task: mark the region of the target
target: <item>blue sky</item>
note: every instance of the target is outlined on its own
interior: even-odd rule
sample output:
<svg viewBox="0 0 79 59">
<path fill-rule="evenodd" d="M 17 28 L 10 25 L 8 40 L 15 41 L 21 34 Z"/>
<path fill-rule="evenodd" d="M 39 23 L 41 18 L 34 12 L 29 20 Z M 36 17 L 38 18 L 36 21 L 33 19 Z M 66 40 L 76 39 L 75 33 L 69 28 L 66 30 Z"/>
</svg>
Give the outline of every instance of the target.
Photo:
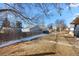
<svg viewBox="0 0 79 59">
<path fill-rule="evenodd" d="M 67 6 L 63 5 L 62 3 L 61 6 L 64 10 L 61 12 L 62 14 L 61 16 L 57 13 L 56 9 L 54 7 L 50 6 L 48 7 L 50 11 L 49 11 L 50 13 L 49 13 L 50 15 L 49 16 L 45 16 L 44 19 L 46 25 L 51 23 L 55 23 L 56 20 L 59 19 L 60 21 L 61 19 L 65 20 L 65 22 L 67 25 L 70 25 L 70 24 L 74 20 L 75 17 L 77 17 L 79 15 L 79 4 L 71 4 L 69 5 L 71 7 L 71 10 L 69 10 Z M 35 9 L 35 8 L 33 8 L 31 10 L 26 9 L 27 10 L 26 12 L 27 12 L 27 14 L 28 14 L 33 17 L 33 15 L 38 14 L 41 12 L 39 11 L 40 9 Z M 51 14 L 54 14 L 52 16 L 50 16 Z M 28 12 L 27 12 L 28 11 Z M 29 14 L 30 13 L 30 14 Z"/>
<path fill-rule="evenodd" d="M 75 17 L 79 15 L 79 4 L 75 3 L 76 4 L 72 4 L 68 5 L 72 8 L 71 9 L 70 11 L 68 8 L 69 7 L 63 4 L 61 4 L 61 6 L 64 10 L 63 9 L 61 13 L 63 14 L 61 16 L 58 14 L 56 8 L 55 8 L 51 5 L 46 7 L 49 9 L 49 13 L 47 14 L 50 16 L 45 16 L 42 12 L 42 10 L 40 8 L 31 6 L 29 9 L 27 6 L 24 6 L 25 10 L 24 13 L 25 11 L 25 16 L 27 16 L 31 18 L 37 16 L 38 15 L 39 16 L 40 14 L 40 18 L 38 18 L 44 20 L 45 22 L 44 21 L 45 25 L 47 25 L 51 23 L 56 23 L 54 22 L 58 19 L 61 20 L 61 19 L 66 21 L 64 22 L 68 25 L 70 25 L 70 21 L 71 23 Z M 2 4 L 0 4 L 0 8 L 4 8 L 4 5 Z M 22 24 L 25 26 L 26 26 L 26 24 Z M 30 5 L 30 4 L 29 3 L 29 5 Z M 12 19 L 12 18 L 11 17 L 11 19 Z M 38 19 L 37 19 L 37 20 L 38 20 Z"/>
</svg>

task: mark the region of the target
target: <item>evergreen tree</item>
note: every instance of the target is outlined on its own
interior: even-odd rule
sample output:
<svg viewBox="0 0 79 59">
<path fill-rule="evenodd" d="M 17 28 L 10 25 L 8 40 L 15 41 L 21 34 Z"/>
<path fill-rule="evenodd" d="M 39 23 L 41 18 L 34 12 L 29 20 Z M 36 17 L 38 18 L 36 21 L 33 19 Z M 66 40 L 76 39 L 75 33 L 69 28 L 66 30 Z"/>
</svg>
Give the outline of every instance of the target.
<svg viewBox="0 0 79 59">
<path fill-rule="evenodd" d="M 2 27 L 10 27 L 10 22 L 6 17 L 2 24 Z"/>
<path fill-rule="evenodd" d="M 17 31 L 19 33 L 23 32 L 21 31 L 22 27 L 22 23 L 20 21 L 16 21 L 16 25 Z"/>
</svg>

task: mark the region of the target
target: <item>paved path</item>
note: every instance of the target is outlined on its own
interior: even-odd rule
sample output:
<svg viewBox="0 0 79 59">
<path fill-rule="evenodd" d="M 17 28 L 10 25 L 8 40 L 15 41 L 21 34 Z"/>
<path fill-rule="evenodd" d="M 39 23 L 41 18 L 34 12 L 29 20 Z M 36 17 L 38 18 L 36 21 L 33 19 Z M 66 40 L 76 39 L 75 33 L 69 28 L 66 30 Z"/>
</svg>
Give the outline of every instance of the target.
<svg viewBox="0 0 79 59">
<path fill-rule="evenodd" d="M 41 35 L 37 35 L 33 36 L 20 39 L 14 40 L 7 42 L 3 42 L 0 46 L 0 48 L 3 47 L 10 45 L 21 42 L 33 40 L 34 39 L 40 37 L 47 35 L 48 34 L 39 34 Z"/>
</svg>

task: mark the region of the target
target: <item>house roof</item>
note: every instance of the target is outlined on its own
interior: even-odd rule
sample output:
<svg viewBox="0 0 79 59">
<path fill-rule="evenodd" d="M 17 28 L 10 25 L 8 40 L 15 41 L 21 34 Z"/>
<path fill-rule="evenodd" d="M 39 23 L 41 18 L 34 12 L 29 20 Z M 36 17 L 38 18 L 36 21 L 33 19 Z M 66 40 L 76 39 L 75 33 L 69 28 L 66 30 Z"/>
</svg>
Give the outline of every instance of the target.
<svg viewBox="0 0 79 59">
<path fill-rule="evenodd" d="M 79 16 L 75 18 L 71 23 L 72 24 L 79 24 Z"/>
</svg>

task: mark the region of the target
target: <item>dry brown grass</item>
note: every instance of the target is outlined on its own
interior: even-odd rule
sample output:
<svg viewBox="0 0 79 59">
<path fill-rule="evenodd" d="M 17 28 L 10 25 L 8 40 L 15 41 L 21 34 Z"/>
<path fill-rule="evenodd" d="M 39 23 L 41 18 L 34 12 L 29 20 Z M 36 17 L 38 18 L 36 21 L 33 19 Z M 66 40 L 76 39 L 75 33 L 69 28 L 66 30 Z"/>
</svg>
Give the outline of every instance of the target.
<svg viewBox="0 0 79 59">
<path fill-rule="evenodd" d="M 68 44 L 75 44 L 73 43 L 69 43 L 75 40 L 74 39 L 73 37 L 66 37 L 68 36 L 65 37 L 63 33 L 63 35 L 61 34 L 62 35 L 57 34 L 57 36 L 53 35 L 54 34 L 50 34 L 44 37 L 39 38 L 36 40 L 26 42 L 18 43 L 17 44 L 8 46 L 9 47 L 0 48 L 0 55 L 13 55 L 14 56 L 19 55 L 23 56 L 24 54 L 24 56 L 31 55 L 35 55 L 33 56 L 38 55 L 53 55 L 54 56 L 59 55 L 57 56 L 61 55 L 65 55 L 63 56 L 70 55 L 68 56 L 73 55 L 75 55 L 73 56 L 78 55 L 79 55 L 79 49 L 77 48 L 67 46 L 61 45 L 56 44 L 49 41 L 53 41 L 62 42 Z"/>
<path fill-rule="evenodd" d="M 55 53 L 55 48 L 54 50 L 53 44 L 49 43 L 50 42 L 45 42 L 43 39 L 42 42 L 38 40 L 37 42 L 32 41 L 34 42 L 29 42 L 19 43 L 15 45 L 13 45 L 3 48 L 0 49 L 1 53 L 0 51 L 0 55 L 32 55 L 39 54 L 39 55 L 43 53 L 50 53 L 48 52 L 53 53 Z"/>
</svg>

